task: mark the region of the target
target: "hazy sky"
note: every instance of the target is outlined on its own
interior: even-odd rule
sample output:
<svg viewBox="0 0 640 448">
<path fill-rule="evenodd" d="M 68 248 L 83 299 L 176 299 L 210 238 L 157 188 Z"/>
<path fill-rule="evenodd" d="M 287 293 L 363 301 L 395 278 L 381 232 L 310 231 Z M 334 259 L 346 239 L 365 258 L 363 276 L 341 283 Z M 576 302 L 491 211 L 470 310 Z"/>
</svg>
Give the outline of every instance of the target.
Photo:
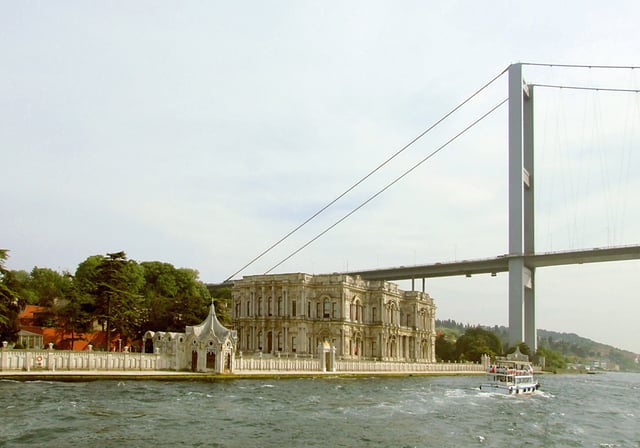
<svg viewBox="0 0 640 448">
<path fill-rule="evenodd" d="M 87 256 L 123 250 L 137 261 L 159 260 L 199 270 L 202 281 L 221 282 L 353 184 L 513 62 L 625 65 L 640 65 L 639 1 L 494 2 L 296 1 L 275 2 L 155 1 L 0 1 L 0 247 L 10 249 L 9 268 L 31 270 L 34 266 L 73 271 Z M 401 181 L 274 271 L 320 273 L 490 257 L 507 253 L 507 114 L 504 106 Z M 575 91 L 536 87 L 536 250 L 564 250 L 640 243 L 640 94 Z M 640 353 L 640 261 L 546 268 L 537 271 L 537 327 L 580 335 Z M 236 276 L 262 274 L 426 156 L 508 95 L 505 75 L 479 97 L 271 253 Z M 438 306 L 437 316 L 474 324 L 507 324 L 507 275 L 429 280 L 427 288 Z M 530 83 L 640 88 L 640 70 L 569 69 L 526 66 L 523 73 Z"/>
</svg>

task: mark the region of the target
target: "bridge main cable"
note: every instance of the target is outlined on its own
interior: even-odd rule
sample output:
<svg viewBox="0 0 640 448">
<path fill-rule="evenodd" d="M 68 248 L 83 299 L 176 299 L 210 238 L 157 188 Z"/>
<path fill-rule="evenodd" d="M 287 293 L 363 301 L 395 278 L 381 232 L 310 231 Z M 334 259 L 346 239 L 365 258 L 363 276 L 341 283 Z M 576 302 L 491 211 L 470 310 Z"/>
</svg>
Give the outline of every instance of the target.
<svg viewBox="0 0 640 448">
<path fill-rule="evenodd" d="M 478 95 L 497 80 L 509 70 L 508 66 L 459 104 L 400 149 L 338 196 L 312 215 L 299 225 L 270 246 L 239 269 L 228 277 L 225 282 L 229 281 L 238 274 L 243 271 L 279 245 L 334 204 L 345 196 L 411 146 Z"/>
<path fill-rule="evenodd" d="M 506 98 L 492 108 L 487 112 L 470 124 L 457 134 L 406 171 L 344 216 L 340 219 L 317 235 L 264 273 L 267 274 L 291 258 L 352 215 L 399 181 L 416 169 L 425 162 L 430 159 L 451 143 L 476 125 L 507 102 L 510 98 Z"/>
</svg>

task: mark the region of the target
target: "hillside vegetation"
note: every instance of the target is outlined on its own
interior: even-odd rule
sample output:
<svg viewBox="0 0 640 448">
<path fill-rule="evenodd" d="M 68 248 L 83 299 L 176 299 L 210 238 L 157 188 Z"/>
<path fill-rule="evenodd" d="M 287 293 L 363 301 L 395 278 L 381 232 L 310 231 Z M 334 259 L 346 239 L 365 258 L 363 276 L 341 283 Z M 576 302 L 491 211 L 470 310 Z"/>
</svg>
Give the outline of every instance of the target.
<svg viewBox="0 0 640 448">
<path fill-rule="evenodd" d="M 572 333 L 564 333 L 540 329 L 538 329 L 538 354 L 543 355 L 547 358 L 547 367 L 550 363 L 553 368 L 561 368 L 573 364 L 591 366 L 594 362 L 605 363 L 608 369 L 615 369 L 616 366 L 625 371 L 640 371 L 640 366 L 637 361 L 639 355 L 629 351 L 623 350 L 582 337 Z M 456 344 L 460 337 L 470 332 L 476 335 L 478 327 L 494 335 L 501 341 L 503 354 L 513 349 L 508 346 L 508 328 L 503 326 L 474 326 L 450 320 L 436 320 L 436 326 L 439 335 L 436 341 L 436 352 L 452 360 L 465 358 L 465 354 L 455 348 Z M 528 347 L 521 347 L 521 351 L 527 351 Z M 463 345 L 469 345 L 467 340 Z"/>
</svg>

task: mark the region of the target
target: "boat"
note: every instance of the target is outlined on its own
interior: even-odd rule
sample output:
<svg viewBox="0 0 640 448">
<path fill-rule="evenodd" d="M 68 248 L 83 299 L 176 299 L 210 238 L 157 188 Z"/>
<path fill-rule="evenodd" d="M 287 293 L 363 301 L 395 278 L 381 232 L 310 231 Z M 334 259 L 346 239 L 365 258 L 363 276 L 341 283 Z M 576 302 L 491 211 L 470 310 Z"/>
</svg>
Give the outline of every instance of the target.
<svg viewBox="0 0 640 448">
<path fill-rule="evenodd" d="M 539 382 L 535 379 L 532 365 L 528 360 L 528 356 L 523 354 L 516 350 L 516 352 L 506 357 L 497 357 L 494 363 L 487 366 L 485 382 L 480 386 L 480 390 L 485 391 L 513 395 L 530 395 L 540 388 Z"/>
</svg>

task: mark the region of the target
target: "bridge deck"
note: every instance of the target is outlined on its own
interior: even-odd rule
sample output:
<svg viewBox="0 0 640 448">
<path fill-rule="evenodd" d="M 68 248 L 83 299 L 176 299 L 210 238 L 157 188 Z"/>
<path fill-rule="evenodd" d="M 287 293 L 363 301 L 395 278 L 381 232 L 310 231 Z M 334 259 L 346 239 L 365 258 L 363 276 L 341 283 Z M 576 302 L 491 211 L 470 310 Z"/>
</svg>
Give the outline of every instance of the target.
<svg viewBox="0 0 640 448">
<path fill-rule="evenodd" d="M 526 267 L 533 268 L 574 264 L 592 263 L 640 259 L 640 245 L 633 245 L 572 251 L 552 252 L 536 254 L 514 255 L 503 255 L 487 259 L 470 260 L 423 265 L 394 267 L 381 269 L 346 272 L 350 275 L 360 275 L 363 279 L 374 280 L 400 280 L 441 277 L 482 274 L 495 274 L 499 272 L 508 272 L 509 259 L 524 258 Z"/>
</svg>

